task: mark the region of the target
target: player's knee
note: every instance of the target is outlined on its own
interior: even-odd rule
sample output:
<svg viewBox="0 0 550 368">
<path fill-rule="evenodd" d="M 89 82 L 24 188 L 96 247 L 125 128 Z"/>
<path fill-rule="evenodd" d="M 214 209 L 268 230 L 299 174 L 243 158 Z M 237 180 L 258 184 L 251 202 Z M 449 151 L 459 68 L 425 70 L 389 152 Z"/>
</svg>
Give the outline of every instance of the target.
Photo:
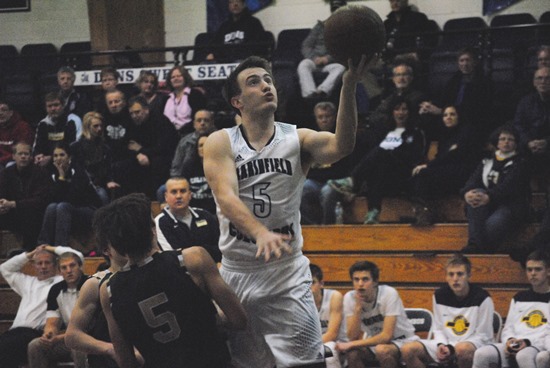
<svg viewBox="0 0 550 368">
<path fill-rule="evenodd" d="M 489 368 L 492 362 L 499 359 L 496 356 L 498 353 L 494 346 L 487 345 L 475 351 L 473 362 L 473 367 L 478 368 Z"/>
<path fill-rule="evenodd" d="M 533 347 L 529 346 L 519 351 L 516 355 L 516 360 L 518 367 L 529 368 L 535 368 L 536 363 L 537 349 Z"/>
<path fill-rule="evenodd" d="M 405 362 L 409 361 L 413 359 L 417 356 L 418 352 L 418 343 L 416 342 L 412 342 L 406 344 L 401 347 L 401 354 L 402 358 Z"/>
<path fill-rule="evenodd" d="M 346 351 L 346 356 L 348 361 L 348 365 L 351 366 L 356 367 L 354 366 L 359 366 L 363 363 L 361 350 L 359 349 L 354 349 L 347 352 Z"/>
<path fill-rule="evenodd" d="M 469 343 L 459 343 L 455 345 L 455 351 L 456 357 L 459 363 L 469 363 L 473 361 L 474 355 L 476 349 L 475 346 Z"/>
<path fill-rule="evenodd" d="M 536 357 L 536 367 L 539 368 L 544 368 L 550 366 L 550 352 L 548 351 L 541 351 L 543 352 L 539 352 Z"/>
<path fill-rule="evenodd" d="M 378 359 L 378 360 L 382 361 L 390 359 L 396 359 L 398 355 L 398 351 L 395 345 L 389 344 L 380 344 L 375 347 L 375 349 L 376 355 Z"/>
</svg>

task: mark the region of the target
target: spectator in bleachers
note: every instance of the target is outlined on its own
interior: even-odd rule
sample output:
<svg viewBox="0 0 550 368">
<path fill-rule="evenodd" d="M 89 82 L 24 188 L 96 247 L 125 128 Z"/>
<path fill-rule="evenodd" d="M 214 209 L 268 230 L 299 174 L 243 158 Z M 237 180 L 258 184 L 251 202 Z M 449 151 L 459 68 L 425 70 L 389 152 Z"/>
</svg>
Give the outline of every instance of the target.
<svg viewBox="0 0 550 368">
<path fill-rule="evenodd" d="M 191 166 L 197 150 L 197 142 L 200 135 L 207 135 L 216 130 L 214 123 L 214 112 L 205 109 L 201 109 L 195 113 L 193 123 L 194 132 L 186 135 L 179 140 L 171 163 L 170 174 L 171 177 L 184 176 L 184 168 Z M 165 185 L 162 185 L 157 191 L 157 200 L 162 203 L 164 200 Z"/>
<path fill-rule="evenodd" d="M 68 145 L 74 142 L 80 137 L 82 126 L 82 121 L 76 114 L 66 114 L 64 111 L 63 99 L 59 93 L 51 92 L 46 95 L 44 99 L 47 113 L 46 117 L 38 123 L 33 150 L 35 164 L 42 166 L 46 166 L 51 162 L 53 149 L 57 143 L 62 142 Z"/>
<path fill-rule="evenodd" d="M 340 179 L 348 176 L 352 166 L 351 155 L 329 165 L 320 165 L 314 164 L 310 169 L 303 187 L 302 198 L 300 208 L 302 224 L 331 224 L 335 222 L 334 210 L 337 202 L 341 200 L 340 196 L 326 182 L 331 179 Z M 314 114 L 318 131 L 325 131 L 334 133 L 336 125 L 336 106 L 331 102 L 318 102 L 314 108 Z"/>
<path fill-rule="evenodd" d="M 12 110 L 12 108 L 9 102 L 0 99 L 0 173 L 8 164 L 13 163 L 12 149 L 15 142 L 25 142 L 29 144 L 33 144 L 33 134 L 30 126 L 21 116 L 18 112 Z"/>
<path fill-rule="evenodd" d="M 529 178 L 526 172 L 524 160 L 517 150 L 517 143 L 520 137 L 514 129 L 507 127 L 501 127 L 492 135 L 492 143 L 497 149 L 492 157 L 483 159 L 466 183 L 461 192 L 466 202 L 466 213 L 468 220 L 468 243 L 462 251 L 466 253 L 494 253 L 503 240 L 507 237 L 524 222 L 529 212 L 530 195 Z"/>
<path fill-rule="evenodd" d="M 478 54 L 476 50 L 472 48 L 465 48 L 459 51 L 457 60 L 458 70 L 450 79 L 446 84 L 442 91 L 438 91 L 438 97 L 434 98 L 434 102 L 428 101 L 421 102 L 419 113 L 421 114 L 441 116 L 443 110 L 438 106 L 453 105 L 461 109 L 463 116 L 467 118 L 472 123 L 478 135 L 485 139 L 489 134 L 492 128 L 490 121 L 490 110 L 491 102 L 490 83 L 483 73 L 483 68 L 479 65 Z"/>
<path fill-rule="evenodd" d="M 345 353 L 349 367 L 361 368 L 368 367 L 377 359 L 381 367 L 390 368 L 398 368 L 400 360 L 399 349 L 404 343 L 420 339 L 414 334 L 415 328 L 408 319 L 405 312 L 402 301 L 396 289 L 387 285 L 379 285 L 379 278 L 380 271 L 376 264 L 368 261 L 358 261 L 350 267 L 349 272 L 353 285 L 353 290 L 345 294 L 343 305 L 347 332 L 348 342 L 337 342 L 336 347 L 337 352 Z"/>
<path fill-rule="evenodd" d="M 403 63 L 398 63 L 392 69 L 392 77 L 393 89 L 385 93 L 385 95 L 382 100 L 370 114 L 368 126 L 373 129 L 377 129 L 377 127 L 386 123 L 387 116 L 391 113 L 391 108 L 390 103 L 398 96 L 402 96 L 412 108 L 410 112 L 413 117 L 417 117 L 420 106 L 420 103 L 426 99 L 426 95 L 414 87 L 413 83 L 414 77 L 414 70 L 409 64 Z"/>
<path fill-rule="evenodd" d="M 75 79 L 75 72 L 70 66 L 62 66 L 57 73 L 57 82 L 60 89 L 60 94 L 63 99 L 64 111 L 66 115 L 73 113 L 81 118 L 88 112 L 92 110 L 92 104 L 90 99 L 85 93 L 76 91 L 74 87 Z"/>
<path fill-rule="evenodd" d="M 118 368 L 114 359 L 115 352 L 109 334 L 107 323 L 100 304 L 99 293 L 100 284 L 104 279 L 107 280 L 114 273 L 122 269 L 127 262 L 127 258 L 114 252 L 105 243 L 100 250 L 104 257 L 108 259 L 108 268 L 104 270 L 99 270 L 87 280 L 82 286 L 68 325 L 66 331 L 65 340 L 68 347 L 75 350 L 87 353 L 88 368 Z"/>
<path fill-rule="evenodd" d="M 259 49 L 258 46 L 252 47 L 238 47 L 233 48 L 227 47 L 214 47 L 224 45 L 239 45 L 248 44 L 261 41 L 264 31 L 264 27 L 258 19 L 252 16 L 246 5 L 246 0 L 228 0 L 228 6 L 230 14 L 229 18 L 224 22 L 220 26 L 214 35 L 211 43 L 212 49 L 206 57 L 206 61 L 214 61 L 219 63 L 228 62 L 236 62 L 258 53 L 254 52 Z"/>
<path fill-rule="evenodd" d="M 128 109 L 126 99 L 124 93 L 119 90 L 113 90 L 105 94 L 105 99 L 108 109 L 106 113 L 102 114 L 104 118 L 105 143 L 109 146 L 112 155 L 113 169 L 113 180 L 121 185 L 124 178 L 124 172 L 125 162 L 135 156 L 128 148 L 129 140 L 129 131 L 132 123 Z"/>
<path fill-rule="evenodd" d="M 183 177 L 174 177 L 167 180 L 165 198 L 167 205 L 155 219 L 157 240 L 162 250 L 182 249 L 197 245 L 204 247 L 216 262 L 221 262 L 221 253 L 218 246 L 219 234 L 219 225 L 216 216 L 208 211 L 200 208 L 190 206 L 191 196 L 192 195 L 189 181 Z"/>
<path fill-rule="evenodd" d="M 193 131 L 193 117 L 195 112 L 206 107 L 207 99 L 204 93 L 200 90 L 194 87 L 194 81 L 190 74 L 184 66 L 175 66 L 170 71 L 168 75 L 167 86 L 172 90 L 165 105 L 164 114 L 171 122 L 182 137 Z"/>
<path fill-rule="evenodd" d="M 168 97 L 165 93 L 158 92 L 158 76 L 151 71 L 143 70 L 140 74 L 135 84 L 139 91 L 139 95 L 145 98 L 150 108 L 151 114 L 163 114 L 165 105 Z"/>
<path fill-rule="evenodd" d="M 537 52 L 537 68 L 539 69 L 545 67 L 550 67 L 550 46 L 546 45 L 541 45 Z"/>
<path fill-rule="evenodd" d="M 382 200 L 384 196 L 399 194 L 406 189 L 413 170 L 424 158 L 425 146 L 425 140 L 423 132 L 416 126 L 416 122 L 411 116 L 412 109 L 403 96 L 396 96 L 390 104 L 391 112 L 387 118 L 386 124 L 375 131 L 378 143 L 357 165 L 352 171 L 351 177 L 335 180 L 329 180 L 328 184 L 338 191 L 344 194 L 349 198 L 362 191 L 363 184 L 366 184 L 366 195 L 369 209 L 364 220 L 364 224 L 375 224 L 379 222 Z"/>
<path fill-rule="evenodd" d="M 56 275 L 57 267 L 57 256 L 67 252 L 74 252 L 83 260 L 83 255 L 79 252 L 67 247 L 41 245 L 32 251 L 19 254 L 6 261 L 0 265 L 0 272 L 9 285 L 22 298 L 17 313 L 12 325 L 9 330 L 0 335 L 0 361 L 3 368 L 17 368 L 27 362 L 27 346 L 33 339 L 41 336 L 46 322 L 47 296 L 52 285 L 62 280 L 62 276 Z M 27 275 L 22 270 L 29 261 L 36 272 L 36 276 Z"/>
<path fill-rule="evenodd" d="M 323 273 L 320 267 L 311 263 L 309 265 L 312 277 L 311 289 L 321 323 L 322 337 L 323 344 L 331 349 L 333 353 L 332 357 L 326 359 L 326 368 L 341 368 L 345 359 L 343 355 L 340 359 L 335 343 L 347 341 L 346 330 L 346 326 L 343 314 L 343 296 L 339 291 L 332 289 L 324 288 Z"/>
<path fill-rule="evenodd" d="M 318 21 L 307 36 L 302 43 L 301 51 L 304 58 L 299 64 L 297 71 L 301 90 L 301 94 L 303 98 L 324 100 L 331 96 L 335 88 L 341 80 L 341 76 L 345 70 L 345 66 L 334 61 L 331 55 L 329 55 L 324 42 L 324 21 Z M 313 75 L 316 70 L 327 74 L 322 82 L 317 87 Z"/>
<path fill-rule="evenodd" d="M 549 173 L 550 160 L 550 67 L 541 67 L 535 73 L 533 79 L 533 83 L 535 91 L 522 98 L 517 107 L 514 122 L 514 126 L 519 132 L 520 138 L 518 142 L 518 147 L 527 158 L 531 173 Z"/>
<path fill-rule="evenodd" d="M 105 142 L 103 134 L 104 127 L 103 118 L 100 113 L 92 111 L 86 114 L 83 119 L 83 130 L 82 137 L 71 145 L 72 156 L 73 160 L 85 169 L 90 177 L 103 204 L 109 203 L 109 196 L 107 189 L 112 190 L 121 186 L 113 180 L 112 157 L 110 148 Z"/>
<path fill-rule="evenodd" d="M 204 133 L 199 136 L 197 143 L 196 149 L 192 154 L 192 159 L 184 165 L 182 172 L 182 176 L 186 177 L 189 181 L 192 195 L 191 201 L 191 205 L 208 211 L 212 214 L 216 215 L 216 204 L 210 187 L 206 179 L 203 166 L 204 152 L 204 145 L 210 133 Z"/>
<path fill-rule="evenodd" d="M 116 69 L 112 67 L 105 67 L 100 70 L 100 76 L 101 88 L 96 90 L 94 94 L 94 110 L 100 113 L 105 116 L 108 111 L 106 100 L 106 93 L 110 91 L 117 90 L 118 83 L 120 75 Z"/>
<path fill-rule="evenodd" d="M 49 178 L 45 169 L 33 164 L 30 144 L 22 142 L 12 146 L 15 164 L 5 169 L 0 175 L 0 229 L 9 230 L 23 237 L 23 247 L 27 252 L 35 248 L 45 209 L 49 201 Z"/>
<path fill-rule="evenodd" d="M 36 338 L 31 341 L 28 346 L 28 359 L 30 368 L 46 368 L 50 367 L 52 363 L 61 362 L 72 361 L 75 368 L 86 368 L 85 354 L 69 349 L 66 345 L 64 340 L 66 327 L 69 322 L 70 316 L 75 305 L 81 286 L 88 277 L 83 271 L 83 259 L 73 252 L 67 252 L 60 255 L 58 262 L 58 269 L 63 279 L 57 283 L 53 284 L 48 294 L 47 299 L 46 322 L 42 336 Z"/>
<path fill-rule="evenodd" d="M 439 139 L 435 158 L 431 161 L 417 165 L 412 172 L 412 197 L 414 205 L 414 211 L 416 218 L 416 225 L 423 226 L 432 224 L 437 217 L 436 208 L 433 201 L 450 194 L 457 194 L 471 174 L 479 160 L 480 148 L 479 139 L 473 133 L 468 121 L 464 121 L 459 110 L 454 106 L 450 105 L 443 108 L 442 127 L 442 133 Z"/>
<path fill-rule="evenodd" d="M 471 261 L 461 254 L 455 254 L 447 263 L 445 269 L 447 285 L 436 290 L 433 297 L 433 339 L 417 341 L 405 344 L 401 349 L 402 357 L 408 368 L 425 368 L 435 363 L 439 366 L 448 366 L 462 368 L 471 368 L 475 350 L 493 342 L 493 324 L 494 304 L 488 292 L 479 286 L 470 283 L 471 275 Z"/>
<path fill-rule="evenodd" d="M 416 37 L 411 34 L 429 31 L 429 25 L 427 16 L 423 13 L 418 11 L 413 11 L 408 4 L 408 0 L 389 0 L 391 9 L 391 12 L 387 15 L 387 19 L 383 22 L 386 30 L 386 36 L 388 41 L 387 48 L 396 52 L 407 52 L 416 51 Z M 405 37 L 404 34 L 410 34 Z"/>
<path fill-rule="evenodd" d="M 530 285 L 529 289 L 517 293 L 512 299 L 504 327 L 501 334 L 500 343 L 485 346 L 476 350 L 473 363 L 473 368 L 491 368 L 496 366 L 507 367 L 515 365 L 520 368 L 544 367 L 548 365 L 537 365 L 537 354 L 545 349 L 545 339 L 547 335 L 548 321 L 550 317 L 548 306 L 550 299 L 550 265 L 548 255 L 541 251 L 530 253 L 524 265 L 526 277 Z"/>
<path fill-rule="evenodd" d="M 128 106 L 132 122 L 128 128 L 128 148 L 131 152 L 131 157 L 124 163 L 119 163 L 118 168 L 123 178 L 121 183 L 125 193 L 142 192 L 153 198 L 157 188 L 168 178 L 171 159 L 174 153 L 178 136 L 174 127 L 165 116 L 161 114 L 153 115 L 146 100 L 141 96 L 134 96 L 129 100 Z"/>
<path fill-rule="evenodd" d="M 61 142 L 55 146 L 53 153 L 53 160 L 50 166 L 51 182 L 51 203 L 47 206 L 37 244 L 53 244 L 65 246 L 69 244 L 71 231 L 77 229 L 84 231 L 91 229 L 91 223 L 94 212 L 102 204 L 93 184 L 85 170 L 75 162 L 71 160 L 71 153 L 68 144 Z"/>
</svg>

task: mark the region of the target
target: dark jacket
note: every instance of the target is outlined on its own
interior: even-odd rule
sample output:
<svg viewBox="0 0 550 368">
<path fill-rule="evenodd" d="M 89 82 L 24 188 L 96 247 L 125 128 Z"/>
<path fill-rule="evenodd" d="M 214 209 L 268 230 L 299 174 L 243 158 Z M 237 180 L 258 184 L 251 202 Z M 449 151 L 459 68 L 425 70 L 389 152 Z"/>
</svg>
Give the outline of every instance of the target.
<svg viewBox="0 0 550 368">
<path fill-rule="evenodd" d="M 113 181 L 112 160 L 111 150 L 102 139 L 89 140 L 89 139 L 82 138 L 71 145 L 72 157 L 80 166 L 84 167 L 95 186 L 104 186 L 108 182 Z"/>
<path fill-rule="evenodd" d="M 400 51 L 412 51 L 416 49 L 416 36 L 404 36 L 404 34 L 425 32 L 429 30 L 429 24 L 427 16 L 424 13 L 413 11 L 410 6 L 400 11 L 401 15 L 400 19 L 398 22 L 396 12 L 393 11 L 388 14 L 384 24 L 386 31 L 386 36 L 388 40 L 392 39 L 394 49 Z"/>
<path fill-rule="evenodd" d="M 64 180 L 60 180 L 57 169 L 52 164 L 50 167 L 50 179 L 52 183 L 51 188 L 51 201 L 56 203 L 67 202 L 77 207 L 86 207 L 99 208 L 101 205 L 101 201 L 89 177 L 84 168 L 74 162 L 72 162 Z"/>
<path fill-rule="evenodd" d="M 14 111 L 12 117 L 5 123 L 0 125 L 0 164 L 4 165 L 10 161 L 12 161 L 12 147 L 14 143 L 20 142 L 24 142 L 32 145 L 34 138 L 31 128 L 26 121 L 24 121 L 20 114 Z"/>
<path fill-rule="evenodd" d="M 529 178 L 526 172 L 524 160 L 519 154 L 499 162 L 495 156 L 489 158 L 483 159 L 464 186 L 461 191 L 462 196 L 472 189 L 484 189 L 490 198 L 489 206 L 493 207 L 504 205 L 509 206 L 515 216 L 521 216 L 527 213 L 530 201 L 530 195 Z"/>
<path fill-rule="evenodd" d="M 76 141 L 76 124 L 75 119 L 79 119 L 77 115 L 71 114 L 68 115 L 64 114 L 59 117 L 58 122 L 53 122 L 49 116 L 48 116 L 38 123 L 33 150 L 33 155 L 42 154 L 48 156 L 52 155 L 55 144 L 62 141 L 69 145 L 75 141 Z"/>
<path fill-rule="evenodd" d="M 550 145 L 550 99 L 544 102 L 538 92 L 534 92 L 521 99 L 517 107 L 514 122 L 514 127 L 518 130 L 520 137 L 519 147 L 523 150 L 527 150 L 527 146 L 528 142 L 537 139 L 545 139 Z"/>
<path fill-rule="evenodd" d="M 248 9 L 245 8 L 237 21 L 233 20 L 232 15 L 224 22 L 216 32 L 210 45 L 212 48 L 210 52 L 214 54 L 217 62 L 232 62 L 244 59 L 249 56 L 257 54 L 261 47 L 217 48 L 213 48 L 213 46 L 224 45 L 231 45 L 244 44 L 256 42 L 260 42 L 265 31 L 263 26 L 259 20 L 252 16 Z"/>
<path fill-rule="evenodd" d="M 20 172 L 15 165 L 10 166 L 0 173 L 0 197 L 11 201 L 16 200 L 16 210 L 27 211 L 31 209 L 38 211 L 42 211 L 49 202 L 51 180 L 48 177 L 47 171 L 42 168 L 31 163 Z"/>
</svg>

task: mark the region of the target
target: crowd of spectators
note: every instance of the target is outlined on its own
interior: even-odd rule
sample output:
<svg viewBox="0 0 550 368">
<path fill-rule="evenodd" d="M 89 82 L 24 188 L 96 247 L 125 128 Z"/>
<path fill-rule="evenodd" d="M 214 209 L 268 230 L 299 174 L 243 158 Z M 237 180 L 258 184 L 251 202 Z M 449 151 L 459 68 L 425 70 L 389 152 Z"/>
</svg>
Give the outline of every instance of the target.
<svg viewBox="0 0 550 368">
<path fill-rule="evenodd" d="M 510 133 L 517 137 L 514 162 L 520 160 L 528 177 L 546 174 L 550 157 L 547 147 L 550 135 L 549 108 L 549 48 L 543 45 L 538 52 L 538 66 L 533 78 L 534 90 L 519 101 L 513 121 L 494 121 L 492 79 L 485 75 L 479 50 L 472 47 L 457 50 L 456 71 L 439 91 L 427 91 L 418 80 L 419 58 L 415 51 L 418 41 L 409 33 L 429 30 L 429 18 L 403 0 L 390 0 L 391 10 L 385 21 L 390 59 L 385 58 L 383 68 L 391 73 L 390 83 L 378 80 L 385 87 L 381 94 L 367 95 L 374 89 L 364 80 L 368 109 L 362 112 L 356 150 L 353 155 L 330 167 L 321 167 L 310 170 L 304 191 L 301 209 L 303 224 L 329 224 L 335 222 L 334 209 L 337 202 L 347 203 L 356 195 L 366 194 L 369 209 L 363 222 L 370 224 L 379 223 L 383 197 L 404 194 L 413 202 L 416 225 L 423 226 L 439 221 L 436 200 L 463 193 L 471 231 L 474 220 L 471 191 L 484 189 L 484 201 L 493 212 L 498 201 L 494 194 L 502 183 L 504 175 L 491 175 L 491 184 L 473 169 L 485 157 L 500 164 L 502 150 L 489 139 L 495 128 L 508 123 Z M 190 205 L 215 213 L 216 207 L 202 168 L 201 145 L 218 126 L 208 84 L 195 83 L 186 68 L 179 66 L 171 68 L 165 86 L 159 86 L 158 76 L 143 70 L 133 86 L 119 84 L 120 76 L 115 68 L 107 67 L 101 70 L 101 87 L 92 97 L 75 87 L 75 72 L 64 65 L 57 73 L 59 90 L 44 96 L 45 119 L 27 124 L 8 102 L 0 101 L 0 172 L 12 168 L 0 177 L 9 186 L 0 189 L 2 219 L 0 226 L 24 235 L 24 247 L 30 250 L 36 245 L 31 238 L 52 232 L 51 216 L 30 223 L 31 231 L 6 214 L 24 211 L 15 203 L 33 198 L 32 184 L 41 177 L 36 173 L 44 169 L 52 178 L 39 201 L 32 199 L 34 212 L 41 215 L 49 203 L 71 203 L 61 199 L 53 200 L 51 186 L 59 181 L 72 185 L 75 181 L 70 173 L 84 171 L 87 188 L 95 188 L 94 200 L 85 205 L 92 210 L 119 196 L 139 191 L 164 203 L 166 180 L 174 176 L 187 178 L 192 196 Z M 319 130 L 334 130 L 334 117 L 338 108 L 332 93 L 343 71 L 343 66 L 334 62 L 325 48 L 323 38 L 323 21 L 318 21 L 302 44 L 303 61 L 297 65 L 296 76 L 300 82 L 303 100 L 319 102 L 311 111 L 316 124 L 306 121 L 298 123 Z M 259 31 L 265 31 L 260 21 L 252 16 L 242 0 L 229 0 L 230 15 L 211 41 L 205 62 L 237 61 L 255 52 Z M 54 148 L 61 142 L 67 147 L 67 179 L 53 159 Z M 32 144 L 31 160 L 16 159 L 12 152 L 25 155 L 25 145 L 18 151 L 14 143 Z M 431 142 L 439 142 L 435 158 L 430 161 L 427 155 Z M 497 250 L 499 241 L 476 247 L 489 251 Z M 472 243 L 486 243 L 471 237 L 465 250 L 473 250 Z M 252 43 L 249 48 L 230 45 Z M 516 220 L 520 223 L 529 216 L 522 216 Z M 218 48 L 222 44 L 229 45 L 226 50 Z M 470 188 L 476 176 L 476 188 Z M 509 232 L 514 226 L 504 226 Z"/>
</svg>

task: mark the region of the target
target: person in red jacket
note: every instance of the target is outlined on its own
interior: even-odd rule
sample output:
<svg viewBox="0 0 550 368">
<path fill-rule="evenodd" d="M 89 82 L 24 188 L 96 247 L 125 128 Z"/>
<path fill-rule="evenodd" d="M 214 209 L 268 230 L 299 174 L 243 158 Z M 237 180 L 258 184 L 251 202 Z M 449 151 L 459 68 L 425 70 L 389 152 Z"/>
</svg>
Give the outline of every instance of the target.
<svg viewBox="0 0 550 368">
<path fill-rule="evenodd" d="M 12 110 L 12 108 L 8 102 L 4 100 L 0 100 L 0 171 L 2 171 L 6 166 L 8 164 L 14 160 L 12 154 L 12 146 L 18 142 L 24 142 L 32 145 L 33 141 L 33 133 L 29 125 L 17 112 Z"/>
</svg>

